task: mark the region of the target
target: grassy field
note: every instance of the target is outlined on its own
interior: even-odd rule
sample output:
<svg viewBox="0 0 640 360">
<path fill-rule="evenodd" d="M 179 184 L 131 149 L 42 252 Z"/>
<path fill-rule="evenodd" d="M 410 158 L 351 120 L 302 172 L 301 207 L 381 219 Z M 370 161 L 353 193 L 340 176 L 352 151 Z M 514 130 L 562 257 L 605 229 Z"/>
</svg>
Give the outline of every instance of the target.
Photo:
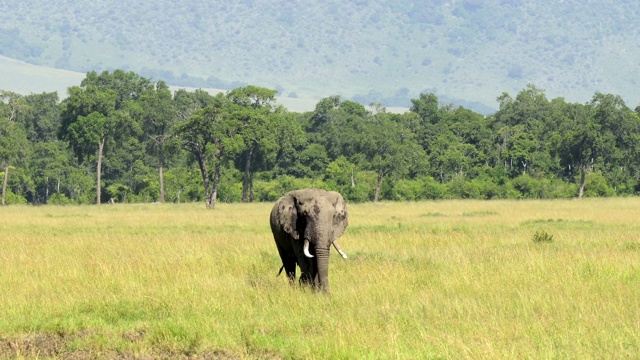
<svg viewBox="0 0 640 360">
<path fill-rule="evenodd" d="M 480 358 L 635 358 L 640 351 L 640 198 L 570 201 L 449 201 L 406 203 L 350 204 L 350 225 L 340 243 L 350 257 L 345 261 L 332 251 L 330 274 L 332 295 L 326 296 L 288 285 L 284 276 L 276 277 L 280 264 L 267 221 L 271 204 L 223 204 L 209 212 L 202 204 L 176 205 L 128 205 L 73 207 L 0 207 L 0 357 L 208 358 L 367 359 Z"/>
</svg>

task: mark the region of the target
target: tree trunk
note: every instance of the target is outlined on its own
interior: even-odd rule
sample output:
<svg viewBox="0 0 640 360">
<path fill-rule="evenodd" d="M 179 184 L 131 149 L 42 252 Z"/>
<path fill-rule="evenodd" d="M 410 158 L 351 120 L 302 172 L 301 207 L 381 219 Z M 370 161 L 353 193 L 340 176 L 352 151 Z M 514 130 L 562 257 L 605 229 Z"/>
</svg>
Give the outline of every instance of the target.
<svg viewBox="0 0 640 360">
<path fill-rule="evenodd" d="M 316 247 L 315 249 L 317 264 L 317 273 L 320 289 L 324 292 L 328 294 L 330 291 L 328 276 L 329 260 L 329 248 L 324 248 Z"/>
<path fill-rule="evenodd" d="M 6 205 L 6 192 L 8 180 L 9 166 L 7 163 L 5 166 L 4 172 L 4 176 L 2 190 L 2 199 L 1 204 L 2 206 Z"/>
<path fill-rule="evenodd" d="M 251 172 L 250 177 L 250 202 L 254 202 L 255 198 L 253 188 L 253 172 Z"/>
<path fill-rule="evenodd" d="M 586 174 L 586 166 L 584 165 L 582 166 L 581 167 L 581 178 L 579 187 L 579 191 L 578 198 L 581 199 L 582 199 L 584 194 L 584 190 Z"/>
<path fill-rule="evenodd" d="M 379 173 L 378 177 L 377 184 L 374 196 L 373 203 L 378 202 L 380 193 L 381 192 L 381 188 L 384 175 L 384 171 L 382 169 Z"/>
<path fill-rule="evenodd" d="M 164 204 L 165 200 L 164 182 L 163 173 L 163 168 L 162 163 L 159 167 L 159 188 L 160 186 L 159 193 L 159 202 Z"/>
<path fill-rule="evenodd" d="M 99 205 L 101 204 L 101 170 L 103 151 L 105 142 L 104 138 L 99 141 L 99 143 L 97 165 L 97 187 L 96 191 L 97 193 L 97 197 L 96 204 Z"/>
<path fill-rule="evenodd" d="M 209 178 L 207 169 L 206 168 L 206 161 L 203 154 L 196 155 L 198 163 L 201 173 L 202 177 L 205 196 L 205 204 L 207 208 L 211 208 L 210 199 L 210 193 L 211 191 Z"/>
<path fill-rule="evenodd" d="M 249 198 L 250 196 L 249 192 L 251 191 L 252 182 L 251 175 L 251 169 L 252 157 L 254 149 L 252 147 L 246 151 L 245 158 L 245 166 L 243 179 L 242 202 L 249 202 Z"/>
<path fill-rule="evenodd" d="M 214 177 L 212 183 L 211 190 L 207 197 L 206 202 L 207 208 L 210 209 L 214 209 L 217 201 L 217 192 L 219 187 L 220 177 L 220 166 L 222 165 L 217 165 L 214 172 Z"/>
</svg>

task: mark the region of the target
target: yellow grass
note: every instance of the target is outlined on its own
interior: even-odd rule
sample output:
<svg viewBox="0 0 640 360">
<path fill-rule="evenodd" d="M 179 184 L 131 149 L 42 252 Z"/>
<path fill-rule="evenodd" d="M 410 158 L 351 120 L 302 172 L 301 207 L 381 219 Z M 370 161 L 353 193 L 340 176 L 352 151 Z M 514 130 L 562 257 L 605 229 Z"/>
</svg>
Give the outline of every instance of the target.
<svg viewBox="0 0 640 360">
<path fill-rule="evenodd" d="M 640 198 L 570 201 L 451 201 L 408 203 L 350 204 L 350 225 L 340 243 L 350 257 L 345 261 L 333 252 L 330 266 L 331 296 L 325 296 L 287 285 L 285 277 L 275 277 L 281 264 L 267 224 L 271 204 L 221 204 L 212 212 L 199 205 L 123 205 L 95 207 L 0 207 L 0 356 L 65 356 L 71 354 L 150 356 L 212 356 L 244 358 L 342 358 L 346 359 L 467 358 L 634 358 L 640 349 Z M 554 237 L 552 242 L 533 242 L 536 232 Z M 35 346 L 38 339 L 51 347 Z"/>
</svg>

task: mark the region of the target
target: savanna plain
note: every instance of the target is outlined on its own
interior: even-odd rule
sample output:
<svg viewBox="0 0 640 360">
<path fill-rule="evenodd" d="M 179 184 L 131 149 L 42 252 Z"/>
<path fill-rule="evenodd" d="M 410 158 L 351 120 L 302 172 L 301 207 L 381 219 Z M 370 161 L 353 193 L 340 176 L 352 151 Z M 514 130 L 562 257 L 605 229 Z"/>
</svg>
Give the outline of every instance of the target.
<svg viewBox="0 0 640 360">
<path fill-rule="evenodd" d="M 395 359 L 636 358 L 640 352 L 640 197 L 541 201 L 455 201 L 349 204 L 350 224 L 339 243 L 349 256 L 345 261 L 332 249 L 329 274 L 332 294 L 326 295 L 288 284 L 285 276 L 275 277 L 281 265 L 270 231 L 268 217 L 272 204 L 219 204 L 215 210 L 206 210 L 202 204 L 0 207 L 0 358 L 58 358 L 347 359 Z"/>
</svg>

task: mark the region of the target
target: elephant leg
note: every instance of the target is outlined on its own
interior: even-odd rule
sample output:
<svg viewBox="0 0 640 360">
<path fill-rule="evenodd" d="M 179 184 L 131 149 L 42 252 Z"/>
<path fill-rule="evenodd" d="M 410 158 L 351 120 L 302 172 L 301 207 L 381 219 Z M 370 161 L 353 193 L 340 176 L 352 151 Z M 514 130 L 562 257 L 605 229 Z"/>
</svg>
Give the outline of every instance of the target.
<svg viewBox="0 0 640 360">
<path fill-rule="evenodd" d="M 286 274 L 290 284 L 294 283 L 296 279 L 296 259 L 295 255 L 292 255 L 287 251 L 279 246 L 278 247 L 278 253 L 280 253 L 280 259 L 282 259 L 282 265 Z"/>
<path fill-rule="evenodd" d="M 318 284 L 317 279 L 318 270 L 317 269 L 317 263 L 315 258 L 308 258 L 303 254 L 298 257 L 298 264 L 301 270 L 300 285 L 307 285 L 311 286 L 315 290 Z"/>
</svg>

